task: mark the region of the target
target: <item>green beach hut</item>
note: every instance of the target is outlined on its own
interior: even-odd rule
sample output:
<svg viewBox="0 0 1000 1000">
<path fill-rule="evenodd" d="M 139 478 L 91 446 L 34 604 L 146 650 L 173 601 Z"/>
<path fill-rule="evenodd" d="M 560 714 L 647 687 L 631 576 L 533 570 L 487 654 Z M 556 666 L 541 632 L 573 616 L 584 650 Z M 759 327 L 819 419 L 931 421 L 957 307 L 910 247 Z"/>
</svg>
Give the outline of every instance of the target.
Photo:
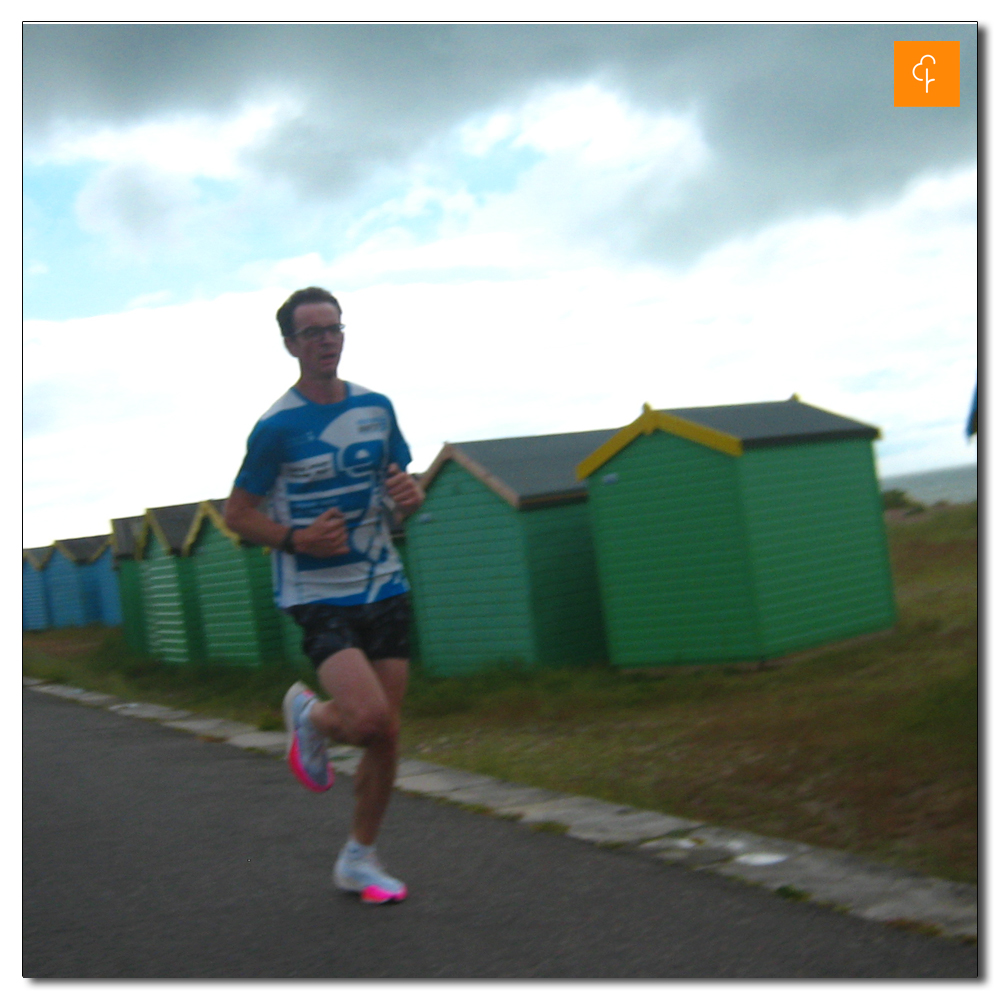
<svg viewBox="0 0 1000 1000">
<path fill-rule="evenodd" d="M 421 479 L 427 500 L 405 523 L 405 564 L 411 585 L 422 667 L 431 675 L 458 675 L 500 665 L 546 666 L 583 665 L 604 660 L 606 653 L 593 547 L 587 512 L 587 488 L 573 475 L 578 462 L 614 435 L 613 429 L 450 444 L 446 444 Z"/>
<path fill-rule="evenodd" d="M 285 617 L 274 604 L 270 560 L 263 548 L 245 542 L 225 524 L 223 517 L 224 500 L 211 500 L 200 503 L 180 553 L 192 563 L 204 634 L 206 659 L 254 667 L 266 662 L 284 659 L 284 633 L 281 618 Z"/>
<path fill-rule="evenodd" d="M 577 477 L 589 483 L 589 502 L 611 663 L 621 666 L 712 663 L 759 660 L 890 627 L 896 614 L 881 503 L 872 448 L 878 429 L 792 399 L 786 401 L 664 410 L 645 409 L 640 417 L 593 451 L 577 468 Z"/>
<path fill-rule="evenodd" d="M 405 522 L 401 524 L 394 524 L 391 535 L 391 541 L 399 556 L 403 565 L 404 574 L 412 586 L 406 544 Z M 411 660 L 420 661 L 419 636 L 415 612 L 411 614 L 409 634 Z M 414 478 L 420 483 L 421 474 L 414 474 Z"/>
<path fill-rule="evenodd" d="M 204 655 L 204 636 L 192 561 L 180 555 L 200 504 L 190 503 L 148 509 L 135 548 L 141 578 L 148 656 L 170 663 L 184 663 L 202 659 Z"/>
<path fill-rule="evenodd" d="M 282 642 L 282 649 L 285 661 L 290 667 L 312 669 L 313 665 L 311 660 L 306 656 L 302 649 L 303 630 L 293 618 L 288 614 L 279 610 L 279 614 Z"/>
<path fill-rule="evenodd" d="M 111 535 L 121 608 L 123 637 L 130 648 L 141 656 L 149 653 L 147 638 L 140 563 L 136 559 L 136 547 L 145 523 L 144 515 L 111 519 Z"/>
</svg>

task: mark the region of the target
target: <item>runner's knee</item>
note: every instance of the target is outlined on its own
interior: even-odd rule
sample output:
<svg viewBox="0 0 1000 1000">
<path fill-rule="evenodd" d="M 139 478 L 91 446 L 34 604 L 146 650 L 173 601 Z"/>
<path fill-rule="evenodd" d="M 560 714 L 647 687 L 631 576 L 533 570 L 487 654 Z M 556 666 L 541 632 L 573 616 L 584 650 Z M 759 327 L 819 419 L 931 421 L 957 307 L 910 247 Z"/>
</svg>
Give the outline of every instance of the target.
<svg viewBox="0 0 1000 1000">
<path fill-rule="evenodd" d="M 399 728 L 398 724 L 389 711 L 381 706 L 358 713 L 354 721 L 355 728 L 361 741 L 365 743 L 384 742 L 394 742 L 398 738 Z"/>
</svg>

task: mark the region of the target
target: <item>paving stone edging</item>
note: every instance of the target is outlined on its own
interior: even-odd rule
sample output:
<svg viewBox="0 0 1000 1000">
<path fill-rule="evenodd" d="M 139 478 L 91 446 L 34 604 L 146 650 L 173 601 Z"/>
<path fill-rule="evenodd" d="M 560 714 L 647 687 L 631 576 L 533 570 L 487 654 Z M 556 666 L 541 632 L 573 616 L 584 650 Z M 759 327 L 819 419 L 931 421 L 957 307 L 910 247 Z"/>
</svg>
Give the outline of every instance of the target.
<svg viewBox="0 0 1000 1000">
<path fill-rule="evenodd" d="M 978 935 L 978 887 L 917 874 L 841 852 L 736 830 L 590 798 L 546 791 L 419 760 L 401 760 L 395 786 L 406 793 L 425 795 L 607 847 L 632 848 L 664 862 L 717 873 L 765 888 L 787 897 L 833 907 L 856 916 L 930 934 L 940 934 L 974 943 Z M 126 702 L 112 696 L 24 676 L 23 683 L 35 690 L 132 717 L 147 719 L 207 739 L 278 756 L 285 754 L 286 738 L 284 732 L 262 731 L 248 724 L 199 716 L 189 712 L 149 703 Z M 362 753 L 355 747 L 335 746 L 328 751 L 336 770 L 353 776 Z"/>
</svg>

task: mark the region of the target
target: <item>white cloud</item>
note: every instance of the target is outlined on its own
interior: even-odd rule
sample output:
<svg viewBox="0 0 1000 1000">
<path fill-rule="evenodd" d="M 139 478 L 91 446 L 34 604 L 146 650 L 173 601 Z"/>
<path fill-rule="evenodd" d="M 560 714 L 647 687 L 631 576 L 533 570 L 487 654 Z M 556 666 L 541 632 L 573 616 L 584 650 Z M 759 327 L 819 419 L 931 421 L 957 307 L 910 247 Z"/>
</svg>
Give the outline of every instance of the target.
<svg viewBox="0 0 1000 1000">
<path fill-rule="evenodd" d="M 355 289 L 344 301 L 351 336 L 346 362 L 361 380 L 375 381 L 395 395 L 414 443 L 418 466 L 427 465 L 442 441 L 618 425 L 635 417 L 644 401 L 667 407 L 786 398 L 795 391 L 808 401 L 878 425 L 885 434 L 879 449 L 884 473 L 973 461 L 961 432 L 975 375 L 976 349 L 975 171 L 915 184 L 899 202 L 852 218 L 829 215 L 786 224 L 724 247 L 684 274 L 649 267 L 626 269 L 595 261 L 558 268 L 551 257 L 546 275 L 492 280 L 400 281 L 392 276 L 396 266 L 431 272 L 436 265 L 458 266 L 457 240 L 372 251 L 362 285 L 358 252 L 321 267 L 315 259 L 308 279 L 341 288 L 349 278 Z M 502 234 L 479 234 L 484 246 L 497 252 Z M 464 237 L 465 260 L 472 258 L 473 237 Z"/>
<path fill-rule="evenodd" d="M 232 229 L 236 219 L 226 217 L 227 207 L 244 219 L 247 207 L 240 202 L 249 197 L 258 210 L 273 208 L 270 197 L 260 195 L 260 180 L 247 159 L 275 129 L 302 113 L 300 107 L 288 97 L 251 103 L 228 117 L 186 114 L 123 127 L 95 127 L 85 124 L 63 125 L 43 147 L 27 150 L 25 160 L 34 166 L 79 165 L 95 167 L 77 193 L 74 206 L 77 223 L 84 232 L 105 238 L 110 249 L 143 261 L 152 250 L 182 250 L 193 258 L 208 245 L 218 245 L 221 233 Z"/>
<path fill-rule="evenodd" d="M 707 149 L 700 132 L 693 120 L 672 115 L 653 116 L 630 107 L 624 99 L 595 83 L 589 83 L 581 87 L 555 90 L 528 102 L 518 116 L 513 145 L 533 148 L 550 156 L 569 152 L 587 166 L 602 169 L 625 169 L 637 166 L 648 168 L 655 162 L 661 167 L 664 160 L 675 162 L 683 172 L 696 168 L 707 158 Z"/>
<path fill-rule="evenodd" d="M 85 126 L 64 127 L 57 131 L 45 147 L 28 153 L 27 160 L 36 164 L 71 164 L 85 162 L 108 164 L 141 164 L 154 168 L 163 175 L 233 180 L 242 173 L 241 154 L 263 141 L 271 130 L 300 114 L 300 107 L 290 98 L 247 105 L 232 117 L 221 120 L 209 115 L 180 115 L 164 120 L 154 120 L 123 128 L 104 127 L 94 130 Z"/>
<path fill-rule="evenodd" d="M 344 232 L 354 245 L 338 255 L 332 273 L 339 287 L 362 287 L 395 274 L 400 280 L 468 280 L 470 271 L 488 271 L 513 277 L 607 264 L 630 238 L 633 203 L 662 204 L 679 197 L 685 181 L 706 169 L 712 160 L 694 119 L 669 115 L 651 115 L 630 107 L 624 99 L 594 83 L 574 88 L 548 89 L 526 101 L 516 112 L 505 111 L 463 124 L 452 137 L 459 148 L 485 158 L 503 141 L 513 148 L 533 148 L 540 156 L 503 177 L 502 191 L 471 195 L 459 161 L 448 143 L 433 145 L 408 167 L 402 191 L 363 212 Z M 290 274 L 288 261 L 260 262 L 243 270 L 266 281 L 283 280 Z M 317 254 L 295 258 L 291 271 L 303 281 L 327 269 Z"/>
<path fill-rule="evenodd" d="M 148 293 L 137 296 L 128 302 L 126 309 L 132 309 L 165 305 L 172 299 L 173 293 L 169 290 L 160 290 L 160 291 Z"/>
<path fill-rule="evenodd" d="M 880 468 L 890 474 L 975 460 L 962 432 L 976 372 L 976 173 L 971 169 L 924 179 L 889 203 L 855 214 L 818 211 L 787 221 L 796 206 L 859 204 L 865 193 L 895 191 L 900 178 L 925 163 L 953 163 L 974 155 L 974 117 L 905 119 L 842 80 L 877 81 L 882 63 L 864 54 L 846 79 L 821 36 L 800 50 L 796 28 L 775 51 L 810 55 L 794 64 L 837 72 L 785 75 L 772 94 L 737 83 L 715 88 L 726 46 L 679 59 L 666 44 L 636 76 L 637 58 L 584 61 L 576 80 L 603 69 L 628 91 L 597 82 L 526 92 L 535 70 L 500 88 L 474 86 L 443 111 L 411 53 L 393 68 L 353 53 L 338 62 L 358 76 L 316 76 L 316 66 L 339 67 L 326 50 L 301 78 L 309 106 L 284 97 L 259 99 L 231 115 L 191 114 L 134 122 L 149 109 L 199 99 L 181 91 L 132 105 L 130 126 L 67 125 L 27 155 L 28 164 L 84 167 L 89 176 L 75 203 L 80 225 L 140 261 L 153 244 L 178 251 L 155 283 L 122 282 L 132 297 L 125 313 L 63 323 L 27 323 L 25 358 L 25 541 L 30 544 L 106 530 L 108 517 L 227 493 L 254 418 L 295 379 L 295 365 L 282 349 L 272 314 L 288 290 L 309 283 L 328 284 L 343 300 L 349 329 L 343 374 L 392 395 L 420 470 L 444 441 L 621 425 L 635 417 L 644 401 L 668 407 L 800 396 L 881 427 Z M 54 214 L 34 213 L 28 275 L 82 265 L 71 244 L 47 245 L 70 231 L 58 214 L 68 173 L 30 173 Z M 257 292 L 167 306 L 185 265 L 199 287 L 259 287 Z M 39 62 L 61 115 L 80 67 Z M 442 58 L 439 86 L 460 89 L 467 77 Z M 655 254 L 686 264 L 683 270 L 634 263 Z M 394 101 L 404 75 L 425 88 Z M 474 119 L 461 116 L 488 105 L 501 110 Z M 187 53 L 170 70 L 186 80 Z M 292 79 L 265 60 L 271 78 Z M 718 243 L 733 231 L 751 235 Z"/>
<path fill-rule="evenodd" d="M 283 351 L 272 313 L 287 292 L 271 289 L 175 306 L 134 309 L 118 314 L 66 321 L 25 323 L 25 409 L 37 419 L 26 427 L 24 462 L 25 536 L 29 544 L 46 544 L 54 538 L 106 531 L 108 519 L 156 506 L 226 495 L 239 464 L 247 435 L 258 415 L 295 379 L 295 361 Z"/>
<path fill-rule="evenodd" d="M 443 232 L 463 228 L 476 208 L 476 201 L 459 178 L 449 177 L 447 185 L 431 183 L 420 175 L 425 172 L 418 166 L 408 173 L 412 179 L 403 194 L 386 200 L 365 212 L 347 228 L 345 235 L 348 242 L 363 241 L 372 237 L 364 235 L 375 232 L 380 239 L 385 231 L 393 234 L 393 228 L 432 214 L 439 218 L 438 231 Z"/>
<path fill-rule="evenodd" d="M 499 143 L 515 134 L 517 130 L 517 119 L 513 113 L 505 111 L 491 114 L 484 119 L 472 120 L 460 126 L 458 131 L 460 148 L 468 154 L 479 157 L 485 156 Z"/>
<path fill-rule="evenodd" d="M 470 231 L 517 229 L 536 245 L 549 247 L 558 241 L 563 255 L 569 245 L 577 253 L 595 248 L 602 254 L 627 255 L 639 233 L 645 229 L 650 213 L 678 205 L 687 184 L 710 170 L 714 159 L 694 115 L 651 114 L 633 107 L 622 96 L 593 81 L 577 88 L 548 89 L 525 102 L 516 112 L 504 112 L 459 130 L 460 146 L 483 157 L 504 141 L 513 149 L 533 150 L 540 158 L 522 170 L 512 191 L 483 196 L 478 210 L 468 213 Z"/>
<path fill-rule="evenodd" d="M 574 239 L 580 218 L 614 211 L 635 187 L 667 175 L 664 189 L 708 162 L 680 120 L 644 117 L 594 90 L 589 108 L 611 138 L 625 129 L 650 156 L 614 161 L 611 149 L 592 148 L 579 119 L 554 98 L 528 105 L 532 114 L 481 127 L 480 144 L 529 136 L 550 148 L 509 193 L 472 200 L 458 177 L 417 170 L 409 187 L 371 212 L 375 235 L 333 259 L 316 252 L 243 269 L 264 290 L 178 306 L 147 307 L 87 320 L 26 324 L 26 399 L 39 418 L 25 448 L 27 544 L 105 530 L 108 517 L 227 493 L 253 420 L 295 379 L 295 365 L 282 349 L 272 314 L 289 290 L 308 283 L 326 284 L 342 297 L 348 329 L 343 374 L 392 396 L 419 469 L 427 466 L 443 441 L 617 426 L 634 419 L 645 401 L 661 408 L 785 398 L 795 391 L 806 401 L 881 426 L 880 461 L 883 475 L 975 460 L 962 432 L 976 367 L 976 173 L 971 169 L 914 183 L 899 200 L 850 217 L 831 213 L 789 221 L 719 247 L 686 271 L 623 264 L 608 248 Z M 404 223 L 433 209 L 441 218 L 423 232 Z M 190 179 L 175 172 L 179 202 Z"/>
</svg>

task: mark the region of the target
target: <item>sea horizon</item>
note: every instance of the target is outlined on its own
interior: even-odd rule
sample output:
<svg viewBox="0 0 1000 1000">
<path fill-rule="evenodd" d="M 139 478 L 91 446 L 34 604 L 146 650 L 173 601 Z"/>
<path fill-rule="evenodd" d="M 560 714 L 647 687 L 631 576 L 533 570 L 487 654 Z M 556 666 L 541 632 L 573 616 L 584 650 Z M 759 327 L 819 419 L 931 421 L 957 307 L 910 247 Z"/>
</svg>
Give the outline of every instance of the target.
<svg viewBox="0 0 1000 1000">
<path fill-rule="evenodd" d="M 901 489 L 913 499 L 924 504 L 931 504 L 940 502 L 957 503 L 967 503 L 978 500 L 978 464 L 974 462 L 962 465 L 888 476 L 879 478 L 880 487 L 883 491 L 891 489 Z"/>
</svg>

